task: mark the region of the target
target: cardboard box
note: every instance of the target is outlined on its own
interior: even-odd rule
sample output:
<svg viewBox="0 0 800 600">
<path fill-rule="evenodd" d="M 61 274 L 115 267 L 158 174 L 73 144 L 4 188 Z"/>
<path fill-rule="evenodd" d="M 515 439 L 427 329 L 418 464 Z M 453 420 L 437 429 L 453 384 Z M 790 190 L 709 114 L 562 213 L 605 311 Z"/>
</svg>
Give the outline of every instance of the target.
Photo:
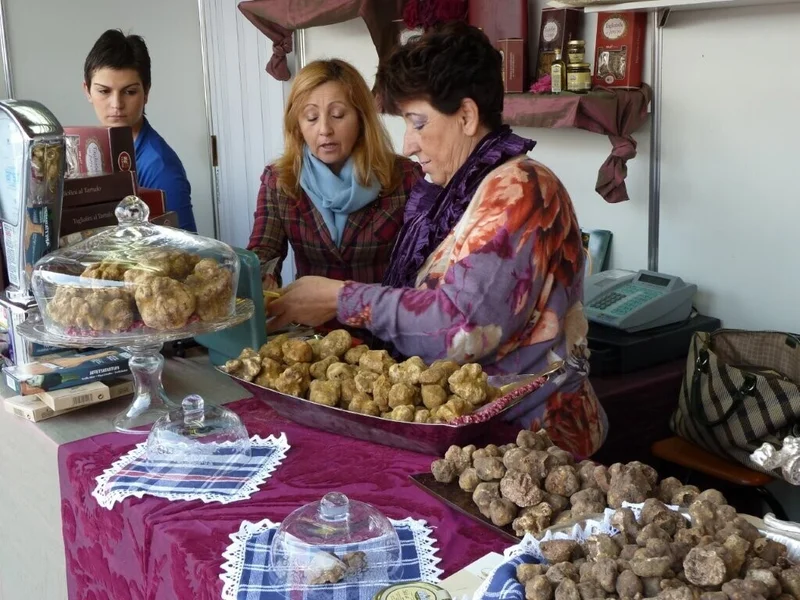
<svg viewBox="0 0 800 600">
<path fill-rule="evenodd" d="M 598 16 L 593 83 L 596 86 L 618 88 L 640 88 L 642 81 L 644 41 L 647 24 L 647 14 L 643 12 L 599 12 Z"/>
<path fill-rule="evenodd" d="M 76 244 L 100 232 L 106 227 L 111 225 L 106 225 L 74 232 L 61 236 L 60 241 L 60 248 L 62 248 Z M 178 228 L 179 226 L 178 216 L 176 212 L 171 211 L 150 219 L 150 222 L 156 225 Z M 113 225 L 118 224 L 114 221 Z"/>
<path fill-rule="evenodd" d="M 166 212 L 166 198 L 163 190 L 138 187 L 136 195 L 148 205 L 149 211 L 149 218 L 152 222 L 153 219 L 162 215 Z"/>
<path fill-rule="evenodd" d="M 525 53 L 523 40 L 519 38 L 513 39 L 503 39 L 498 42 L 497 47 L 502 56 L 503 62 L 503 82 L 506 93 L 521 93 L 525 91 L 525 75 L 526 71 L 525 66 Z"/>
<path fill-rule="evenodd" d="M 487 36 L 492 44 L 497 47 L 501 40 L 517 39 L 522 41 L 522 54 L 527 57 L 529 33 L 528 28 L 528 0 L 468 0 L 468 21 L 470 25 L 480 28 Z M 522 71 L 522 87 L 527 90 L 529 75 L 528 71 Z M 519 66 L 527 66 L 527 59 L 524 65 Z"/>
<path fill-rule="evenodd" d="M 131 127 L 79 127 L 63 127 L 67 145 L 67 178 L 71 178 L 109 174 L 119 172 L 136 172 L 134 140 Z"/>
<path fill-rule="evenodd" d="M 67 354 L 74 351 L 66 350 L 62 348 L 42 345 L 28 340 L 19 334 L 18 329 L 19 325 L 25 321 L 32 312 L 38 312 L 36 305 L 22 306 L 10 301 L 4 294 L 0 294 L 0 335 L 5 334 L 8 346 L 6 354 L 10 365 L 23 365 L 35 361 L 39 357 L 52 354 Z"/>
<path fill-rule="evenodd" d="M 126 352 L 115 350 L 94 351 L 54 358 L 19 366 L 4 368 L 7 385 L 18 394 L 31 395 L 53 390 L 64 389 L 129 373 L 128 361 L 131 355 Z"/>
<path fill-rule="evenodd" d="M 62 237 L 88 229 L 96 229 L 108 226 L 113 226 L 119 224 L 115 212 L 119 204 L 119 200 L 115 201 L 92 205 L 80 206 L 75 208 L 63 209 L 61 218 L 60 237 Z"/>
<path fill-rule="evenodd" d="M 60 390 L 54 390 L 37 394 L 39 400 L 55 412 L 78 408 L 105 401 L 114 397 L 134 393 L 133 380 L 94 381 L 88 384 Z M 112 386 L 115 391 L 112 395 Z"/>
<path fill-rule="evenodd" d="M 6 411 L 33 422 L 37 422 L 77 410 L 91 404 L 87 403 L 75 402 L 71 407 L 60 410 L 54 410 L 43 401 L 39 395 L 17 396 L 3 400 Z M 133 380 L 116 379 L 100 383 L 87 384 L 91 386 L 101 385 L 107 389 L 102 400 L 97 403 L 131 394 L 133 393 Z M 77 400 L 81 395 L 81 389 L 88 386 L 80 386 L 70 389 Z"/>
<path fill-rule="evenodd" d="M 559 49 L 565 64 L 567 61 L 567 43 L 574 39 L 581 39 L 581 33 L 583 10 L 571 8 L 544 8 L 542 11 L 535 77 L 536 82 L 545 75 L 549 75 L 555 56 L 555 50 Z"/>
<path fill-rule="evenodd" d="M 127 196 L 136 194 L 137 189 L 135 175 L 129 172 L 74 179 L 67 179 L 64 183 L 63 201 L 62 210 L 72 209 L 83 206 L 101 204 L 113 201 L 117 203 Z"/>
</svg>

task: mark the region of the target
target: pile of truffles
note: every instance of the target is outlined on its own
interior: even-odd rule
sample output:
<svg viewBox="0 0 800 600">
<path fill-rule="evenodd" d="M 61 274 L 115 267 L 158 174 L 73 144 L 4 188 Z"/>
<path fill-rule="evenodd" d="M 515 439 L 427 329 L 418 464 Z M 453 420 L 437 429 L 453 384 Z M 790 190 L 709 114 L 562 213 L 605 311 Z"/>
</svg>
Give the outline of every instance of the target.
<svg viewBox="0 0 800 600">
<path fill-rule="evenodd" d="M 47 307 L 48 316 L 68 334 L 126 332 L 143 325 L 158 330 L 179 330 L 193 320 L 215 322 L 230 315 L 234 295 L 232 274 L 215 260 L 176 250 L 154 250 L 143 254 L 135 263 L 107 260 L 89 265 L 81 274 L 78 286 L 59 285 Z"/>
<path fill-rule="evenodd" d="M 398 363 L 384 350 L 371 350 L 365 345 L 353 346 L 350 334 L 345 330 L 334 330 L 322 339 L 290 339 L 283 335 L 274 337 L 257 351 L 247 347 L 237 359 L 229 361 L 222 367 L 223 371 L 266 388 L 328 406 L 343 408 L 353 412 L 399 421 L 421 423 L 445 423 L 472 412 L 498 396 L 500 391 L 488 384 L 488 378 L 479 364 L 459 365 L 452 361 L 437 361 L 428 367 L 418 356 Z"/>
<path fill-rule="evenodd" d="M 627 600 L 654 598 L 662 600 L 788 600 L 800 598 L 800 568 L 789 564 L 786 545 L 763 537 L 755 527 L 737 513 L 717 490 L 707 490 L 698 496 L 689 508 L 691 523 L 656 499 L 646 500 L 638 522 L 630 508 L 618 509 L 612 517 L 612 524 L 620 533 L 612 537 L 604 534 L 590 537 L 583 544 L 570 540 L 553 540 L 541 543 L 540 549 L 548 564 L 520 564 L 516 570 L 516 577 L 525 587 L 525 600 L 590 600 L 608 598 Z"/>
<path fill-rule="evenodd" d="M 684 486 L 677 478 L 667 478 L 658 483 L 658 473 L 651 467 L 637 461 L 626 464 L 617 463 L 608 468 L 589 460 L 576 464 L 571 454 L 553 444 L 545 430 L 534 432 L 524 430 L 519 433 L 515 443 L 501 446 L 489 445 L 483 448 L 451 446 L 443 458 L 432 462 L 431 471 L 437 481 L 443 483 L 457 482 L 461 489 L 472 494 L 472 498 L 482 514 L 496 526 L 503 527 L 510 524 L 517 536 L 540 533 L 550 526 L 574 521 L 603 512 L 607 507 L 620 508 L 623 502 L 640 503 L 652 497 L 680 506 L 688 506 L 701 492 L 696 486 Z"/>
</svg>

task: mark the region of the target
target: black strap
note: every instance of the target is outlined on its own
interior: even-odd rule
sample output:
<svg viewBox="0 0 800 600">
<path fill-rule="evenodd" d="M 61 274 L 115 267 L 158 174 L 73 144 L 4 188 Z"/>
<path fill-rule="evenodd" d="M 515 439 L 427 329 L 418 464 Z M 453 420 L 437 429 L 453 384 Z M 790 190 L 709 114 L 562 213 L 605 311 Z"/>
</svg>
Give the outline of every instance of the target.
<svg viewBox="0 0 800 600">
<path fill-rule="evenodd" d="M 757 379 L 753 374 L 745 372 L 743 382 L 740 388 L 733 394 L 730 408 L 718 419 L 713 421 L 708 418 L 702 404 L 701 378 L 703 374 L 709 374 L 709 351 L 705 347 L 696 352 L 697 356 L 693 373 L 691 391 L 689 401 L 689 407 L 692 418 L 698 423 L 707 427 L 714 427 L 727 421 L 742 405 L 748 396 L 752 396 L 756 388 Z"/>
</svg>

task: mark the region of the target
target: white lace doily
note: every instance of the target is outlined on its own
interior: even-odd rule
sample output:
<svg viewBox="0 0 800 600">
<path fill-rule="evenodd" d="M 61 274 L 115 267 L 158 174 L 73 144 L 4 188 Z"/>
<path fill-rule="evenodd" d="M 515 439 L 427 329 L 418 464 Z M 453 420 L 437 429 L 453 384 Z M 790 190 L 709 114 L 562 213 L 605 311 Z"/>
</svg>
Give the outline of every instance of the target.
<svg viewBox="0 0 800 600">
<path fill-rule="evenodd" d="M 281 433 L 279 437 L 271 436 L 264 438 L 253 436 L 251 442 L 251 449 L 272 449 L 271 453 L 264 457 L 253 457 L 252 474 L 233 492 L 221 493 L 210 487 L 198 486 L 198 490 L 189 490 L 176 487 L 171 489 L 137 489 L 121 487 L 111 487 L 110 480 L 132 464 L 145 456 L 146 442 L 141 443 L 117 460 L 96 479 L 97 485 L 91 493 L 101 507 L 111 509 L 115 503 L 120 502 L 128 497 L 141 498 L 148 495 L 164 498 L 170 500 L 200 500 L 206 503 L 215 502 L 225 504 L 247 499 L 265 482 L 284 459 L 290 447 L 285 434 Z M 176 464 L 173 474 L 191 470 L 197 465 L 182 467 Z M 221 476 L 224 476 L 225 464 L 219 465 Z"/>
<path fill-rule="evenodd" d="M 245 520 L 241 524 L 239 530 L 229 536 L 232 542 L 222 555 L 225 561 L 222 565 L 222 572 L 220 576 L 223 582 L 222 600 L 237 600 L 240 585 L 245 565 L 245 558 L 247 543 L 255 536 L 279 525 L 267 519 L 254 523 Z M 431 529 L 424 520 L 417 520 L 409 517 L 401 520 L 389 519 L 395 527 L 406 526 L 411 531 L 416 549 L 422 581 L 433 583 L 438 582 L 443 571 L 437 567 L 440 560 L 436 555 L 437 550 Z"/>
</svg>

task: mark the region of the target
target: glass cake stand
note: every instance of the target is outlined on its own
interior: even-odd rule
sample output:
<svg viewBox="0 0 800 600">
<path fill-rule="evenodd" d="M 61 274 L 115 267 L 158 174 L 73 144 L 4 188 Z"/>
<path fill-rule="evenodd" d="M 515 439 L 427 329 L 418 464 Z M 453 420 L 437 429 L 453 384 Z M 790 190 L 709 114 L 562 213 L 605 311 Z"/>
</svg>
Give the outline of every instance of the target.
<svg viewBox="0 0 800 600">
<path fill-rule="evenodd" d="M 234 312 L 228 317 L 212 322 L 195 321 L 178 330 L 166 331 L 144 327 L 115 335 L 91 336 L 67 336 L 48 330 L 37 311 L 18 327 L 20 334 L 30 341 L 46 345 L 73 348 L 120 348 L 130 354 L 129 365 L 134 381 L 134 397 L 129 407 L 115 418 L 113 423 L 116 430 L 122 433 L 145 435 L 149 432 L 141 427 L 152 423 L 162 415 L 181 406 L 179 402 L 174 402 L 166 395 L 162 382 L 164 359 L 160 351 L 164 343 L 193 337 L 226 329 L 241 324 L 252 317 L 255 308 L 251 299 L 236 298 Z"/>
</svg>

